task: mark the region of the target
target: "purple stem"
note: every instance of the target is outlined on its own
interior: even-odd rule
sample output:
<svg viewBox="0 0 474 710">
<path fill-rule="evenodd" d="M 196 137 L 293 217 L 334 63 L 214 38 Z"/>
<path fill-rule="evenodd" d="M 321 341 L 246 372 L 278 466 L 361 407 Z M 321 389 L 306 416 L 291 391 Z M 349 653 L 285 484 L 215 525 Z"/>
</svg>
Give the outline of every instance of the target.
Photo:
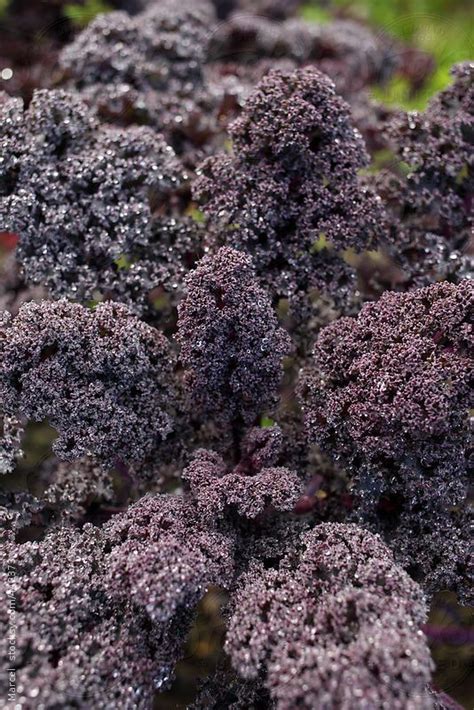
<svg viewBox="0 0 474 710">
<path fill-rule="evenodd" d="M 118 501 L 121 503 L 128 500 L 131 492 L 136 482 L 135 478 L 124 461 L 120 459 L 115 459 L 114 464 L 115 468 L 122 477 L 124 482 L 123 500 Z M 122 495 L 119 497 L 122 499 Z"/>
<path fill-rule="evenodd" d="M 431 689 L 436 695 L 444 710 L 464 710 L 464 707 L 455 700 L 445 692 L 437 689 L 435 685 L 431 685 Z"/>
<path fill-rule="evenodd" d="M 427 624 L 422 627 L 425 634 L 430 640 L 445 644 L 460 645 L 474 643 L 474 630 L 461 627 L 444 627 L 431 624 Z"/>
<path fill-rule="evenodd" d="M 299 514 L 304 514 L 313 510 L 317 505 L 318 501 L 315 495 L 320 488 L 324 480 L 322 476 L 316 473 L 308 483 L 303 494 L 296 503 L 294 509 L 294 513 Z"/>
</svg>

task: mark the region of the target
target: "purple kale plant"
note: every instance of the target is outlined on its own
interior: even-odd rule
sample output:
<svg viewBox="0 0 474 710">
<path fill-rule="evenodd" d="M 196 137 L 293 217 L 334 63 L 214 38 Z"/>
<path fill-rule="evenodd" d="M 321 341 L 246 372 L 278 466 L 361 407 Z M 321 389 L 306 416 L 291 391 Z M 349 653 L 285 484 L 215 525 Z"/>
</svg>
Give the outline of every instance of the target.
<svg viewBox="0 0 474 710">
<path fill-rule="evenodd" d="M 42 541 L 21 544 L 6 540 L 2 546 L 2 592 L 15 598 L 16 618 L 17 698 L 25 706 L 129 707 L 149 708 L 155 691 L 168 684 L 175 663 L 181 653 L 194 606 L 206 585 L 224 581 L 232 569 L 232 543 L 225 536 L 199 529 L 192 523 L 192 510 L 178 497 L 142 498 L 142 501 L 101 529 L 87 523 L 81 530 L 64 527 L 50 531 Z M 3 607 L 0 622 L 3 631 L 8 628 L 8 611 Z M 5 634 L 2 651 L 6 653 L 8 640 Z M 4 675 L 0 691 L 6 695 Z"/>
<path fill-rule="evenodd" d="M 404 272 L 404 279 L 410 287 L 422 286 L 442 278 L 456 282 L 472 275 L 472 249 L 474 170 L 472 125 L 474 120 L 474 66 L 471 62 L 453 66 L 453 82 L 449 87 L 433 98 L 425 112 L 409 112 L 396 115 L 385 130 L 397 160 L 392 170 L 385 170 L 374 176 L 375 188 L 386 202 L 388 218 L 387 229 L 393 233 L 391 254 Z"/>
<path fill-rule="evenodd" d="M 250 424 L 276 402 L 279 383 L 282 373 L 282 358 L 289 352 L 291 345 L 288 335 L 279 325 L 268 295 L 258 283 L 250 256 L 229 247 L 223 247 L 215 255 L 205 257 L 188 277 L 185 295 L 179 306 L 178 339 L 181 346 L 181 359 L 193 405 L 204 415 L 239 425 L 244 422 Z"/>
<path fill-rule="evenodd" d="M 222 518 L 233 507 L 240 517 L 255 519 L 269 508 L 279 511 L 291 511 L 298 499 L 301 486 L 301 481 L 297 474 L 282 467 L 266 467 L 251 474 L 242 470 L 242 464 L 229 471 L 221 457 L 212 451 L 200 450 L 183 474 L 183 480 L 187 482 L 201 516 L 210 520 Z"/>
<path fill-rule="evenodd" d="M 325 75 L 310 67 L 290 73 L 274 70 L 263 79 L 248 100 L 241 115 L 229 128 L 233 148 L 232 153 L 210 157 L 200 168 L 194 191 L 217 233 L 217 239 L 251 254 L 258 274 L 276 296 L 289 296 L 312 289 L 327 291 L 338 298 L 343 298 L 351 284 L 352 272 L 342 256 L 347 249 L 372 249 L 380 236 L 379 227 L 381 217 L 380 198 L 365 188 L 358 180 L 358 170 L 366 165 L 369 159 L 361 136 L 352 124 L 349 107 L 335 92 L 334 84 Z"/>
<path fill-rule="evenodd" d="M 221 25 L 212 37 L 209 52 L 212 59 L 222 61 L 230 70 L 235 59 L 243 66 L 265 67 L 265 60 L 284 60 L 297 66 L 303 66 L 309 62 L 334 80 L 339 92 L 351 100 L 355 100 L 361 89 L 375 83 L 384 83 L 392 74 L 397 64 L 397 54 L 393 41 L 371 31 L 368 27 L 350 20 L 338 20 L 325 24 L 310 24 L 298 18 L 292 18 L 281 21 L 265 17 L 265 13 L 253 14 L 236 11 Z"/>
<path fill-rule="evenodd" d="M 98 15 L 61 53 L 60 60 L 64 85 L 80 93 L 84 100 L 95 107 L 104 120 L 118 125 L 145 124 L 157 128 L 188 161 L 192 145 L 198 153 L 207 137 L 214 129 L 214 101 L 204 74 L 204 65 L 207 58 L 207 48 L 215 21 L 214 7 L 209 0 L 198 0 L 185 4 L 177 3 L 172 0 L 155 0 L 133 17 L 122 11 Z"/>
<path fill-rule="evenodd" d="M 404 294 L 384 293 L 378 302 L 366 305 L 356 318 L 342 318 L 322 330 L 315 344 L 313 360 L 301 381 L 300 392 L 309 439 L 349 468 L 360 502 L 362 519 L 386 532 L 388 540 L 408 567 L 426 567 L 426 546 L 437 551 L 429 566 L 433 568 L 423 578 L 431 592 L 440 568 L 441 589 L 449 577 L 451 586 L 465 585 L 465 593 L 469 594 L 470 545 L 466 528 L 468 486 L 472 467 L 472 437 L 470 417 L 472 406 L 472 383 L 474 283 L 464 280 L 457 286 L 445 282 Z M 466 509 L 460 517 L 451 512 L 454 505 Z M 456 518 L 461 527 L 456 532 Z"/>
<path fill-rule="evenodd" d="M 276 568 L 265 569 L 257 565 L 246 573 L 232 602 L 226 648 L 234 667 L 243 677 L 265 685 L 276 707 L 280 709 L 326 707 L 351 708 L 380 707 L 432 707 L 425 688 L 430 676 L 431 661 L 427 647 L 418 628 L 426 613 L 424 600 L 419 588 L 395 563 L 391 554 L 378 538 L 355 525 L 323 524 L 302 535 L 294 550 L 282 559 Z M 374 678 L 384 677 L 384 682 L 374 682 Z"/>
<path fill-rule="evenodd" d="M 107 463 L 120 459 L 139 461 L 158 448 L 172 430 L 173 389 L 172 384 L 173 355 L 167 339 L 157 330 L 134 317 L 125 306 L 111 303 L 101 304 L 94 310 L 64 300 L 24 304 L 15 318 L 5 312 L 0 323 L 0 339 L 1 357 L 0 387 L 4 411 L 11 416 L 18 415 L 34 421 L 48 420 L 58 433 L 54 448 L 59 457 L 71 460 L 90 454 Z"/>
<path fill-rule="evenodd" d="M 129 303 L 140 313 L 144 310 L 148 293 L 154 288 L 170 283 L 197 229 L 185 219 L 177 220 L 172 208 L 172 197 L 187 176 L 171 148 L 160 135 L 145 127 L 134 127 L 129 130 L 100 126 L 93 114 L 76 94 L 45 90 L 36 93 L 28 109 L 24 112 L 21 100 L 0 96 L 1 121 L 0 216 L 3 228 L 20 236 L 16 255 L 28 283 L 43 283 L 54 297 L 64 296 L 82 301 L 110 297 Z"/>
<path fill-rule="evenodd" d="M 472 470 L 473 283 L 470 268 L 472 213 L 472 64 L 454 67 L 454 81 L 418 113 L 404 113 L 371 101 L 370 88 L 406 71 L 410 48 L 341 13 L 321 26 L 297 17 L 301 2 L 218 0 L 117 2 L 74 36 L 64 35 L 53 44 L 60 57 L 49 79 L 17 78 L 0 98 L 0 649 L 0 703 L 1 707 L 143 710 L 177 704 L 181 687 L 187 685 L 184 704 L 193 709 L 446 709 L 454 702 L 434 686 L 428 617 L 445 591 L 455 595 L 459 604 L 472 604 L 473 564 L 469 499 Z M 199 669 L 197 682 L 189 683 L 189 658 Z"/>
</svg>

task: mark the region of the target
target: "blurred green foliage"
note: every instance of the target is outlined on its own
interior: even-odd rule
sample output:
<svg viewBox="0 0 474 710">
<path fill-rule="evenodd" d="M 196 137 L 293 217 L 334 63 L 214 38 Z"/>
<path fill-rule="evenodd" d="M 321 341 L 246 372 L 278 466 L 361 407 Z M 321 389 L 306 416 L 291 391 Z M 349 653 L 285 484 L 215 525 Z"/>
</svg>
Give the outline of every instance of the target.
<svg viewBox="0 0 474 710">
<path fill-rule="evenodd" d="M 75 27 L 80 28 L 84 27 L 95 18 L 98 14 L 111 11 L 112 7 L 104 0 L 85 0 L 85 2 L 73 2 L 66 4 L 63 10 L 63 14 Z"/>
<path fill-rule="evenodd" d="M 332 18 L 332 14 L 326 6 L 319 6 L 314 2 L 310 2 L 302 7 L 300 15 L 306 20 L 321 23 L 329 22 Z"/>
<path fill-rule="evenodd" d="M 408 81 L 397 74 L 386 87 L 374 87 L 372 96 L 385 103 L 409 109 L 423 109 L 431 96 L 446 87 L 450 82 L 450 68 L 457 62 L 474 59 L 474 12 L 471 0 L 334 0 L 322 9 L 314 0 L 304 7 L 303 16 L 316 21 L 327 21 L 331 16 L 328 7 L 335 13 L 339 13 L 366 21 L 376 29 L 379 28 L 408 44 L 432 55 L 437 63 L 433 73 L 421 90 L 413 94 Z"/>
<path fill-rule="evenodd" d="M 9 3 L 9 0 L 0 0 L 0 19 L 5 12 Z"/>
</svg>

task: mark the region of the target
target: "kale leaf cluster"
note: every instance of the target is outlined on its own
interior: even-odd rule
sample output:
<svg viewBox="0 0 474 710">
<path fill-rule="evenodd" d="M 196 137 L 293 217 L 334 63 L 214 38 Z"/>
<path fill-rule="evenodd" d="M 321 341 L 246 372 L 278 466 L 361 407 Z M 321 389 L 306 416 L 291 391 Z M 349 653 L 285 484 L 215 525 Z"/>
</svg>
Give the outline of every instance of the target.
<svg viewBox="0 0 474 710">
<path fill-rule="evenodd" d="M 420 86 L 432 63 L 425 57 L 420 75 L 408 66 L 411 49 L 359 22 L 339 17 L 321 26 L 297 17 L 301 2 L 226 0 L 114 2 L 114 12 L 100 14 L 45 61 L 36 83 L 16 76 L 9 93 L 0 94 L 0 650 L 15 679 L 15 708 L 150 710 L 182 673 L 181 660 L 195 650 L 202 605 L 212 600 L 212 623 L 224 632 L 220 648 L 189 702 L 194 710 L 322 708 L 328 710 L 379 708 L 423 710 L 453 707 L 432 685 L 433 664 L 424 625 L 439 592 L 452 591 L 461 604 L 472 604 L 473 565 L 469 492 L 472 482 L 473 336 L 472 225 L 473 65 L 454 66 L 452 84 L 433 97 L 425 111 L 405 113 L 374 103 L 369 89 L 399 75 Z M 9 699 L 11 675 L 0 675 L 0 699 Z"/>
</svg>

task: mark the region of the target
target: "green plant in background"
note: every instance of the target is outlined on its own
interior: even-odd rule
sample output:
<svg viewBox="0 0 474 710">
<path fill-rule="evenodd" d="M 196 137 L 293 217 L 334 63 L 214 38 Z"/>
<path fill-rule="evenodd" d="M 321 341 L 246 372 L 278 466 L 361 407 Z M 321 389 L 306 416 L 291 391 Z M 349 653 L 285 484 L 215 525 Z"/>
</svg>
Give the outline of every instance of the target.
<svg viewBox="0 0 474 710">
<path fill-rule="evenodd" d="M 316 22 L 323 23 L 330 22 L 332 15 L 328 7 L 329 6 L 319 6 L 313 1 L 302 7 L 301 11 L 301 15 L 303 19 Z"/>
<path fill-rule="evenodd" d="M 10 0 L 0 0 L 0 20 L 3 15 L 4 15 L 6 11 Z"/>
<path fill-rule="evenodd" d="M 409 109 L 423 109 L 431 96 L 446 87 L 450 82 L 450 69 L 453 64 L 473 58 L 474 43 L 472 38 L 474 26 L 471 2 L 464 0 L 392 0 L 388 3 L 381 0 L 333 0 L 330 6 L 333 11 L 364 20 L 414 47 L 430 54 L 434 57 L 436 64 L 434 72 L 425 85 L 415 94 L 406 78 L 396 75 L 386 87 L 373 87 L 373 97 L 390 105 L 396 105 Z M 317 7 L 313 1 L 305 7 L 303 13 L 305 18 L 317 21 L 327 21 L 330 17 L 328 10 Z"/>
<path fill-rule="evenodd" d="M 78 28 L 83 28 L 93 20 L 98 14 L 111 11 L 111 6 L 103 0 L 86 0 L 83 3 L 75 2 L 68 3 L 64 8 L 63 12 L 65 16 L 72 24 Z"/>
</svg>

